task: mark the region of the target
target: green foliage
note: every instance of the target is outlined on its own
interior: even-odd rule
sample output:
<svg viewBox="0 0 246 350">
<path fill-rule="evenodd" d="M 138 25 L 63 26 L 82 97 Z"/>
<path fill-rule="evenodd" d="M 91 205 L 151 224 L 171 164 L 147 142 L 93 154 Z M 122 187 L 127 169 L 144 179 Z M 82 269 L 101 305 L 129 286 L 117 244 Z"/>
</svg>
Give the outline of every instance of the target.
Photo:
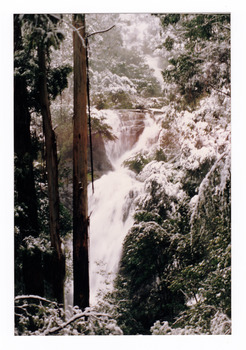
<svg viewBox="0 0 246 350">
<path fill-rule="evenodd" d="M 164 80 L 169 83 L 176 83 L 179 87 L 180 94 L 184 96 L 187 103 L 190 104 L 204 92 L 204 86 L 199 78 L 199 66 L 202 61 L 194 57 L 189 56 L 184 54 L 178 57 L 177 59 L 172 58 L 168 61 L 173 67 L 162 72 Z"/>
<path fill-rule="evenodd" d="M 92 104 L 96 106 L 95 107 L 99 110 L 105 109 L 109 108 L 109 101 L 108 103 L 106 94 L 98 93 L 93 95 L 91 101 L 92 99 Z"/>
<path fill-rule="evenodd" d="M 125 334 L 134 334 L 139 333 L 148 334 L 150 327 L 154 320 L 161 318 L 172 320 L 177 313 L 184 308 L 184 298 L 182 293 L 178 292 L 172 292 L 169 288 L 169 284 L 167 276 L 172 264 L 172 252 L 170 248 L 170 243 L 171 236 L 158 224 L 152 221 L 144 221 L 134 225 L 124 241 L 123 250 L 119 274 L 116 283 L 116 300 L 123 298 L 125 302 L 119 304 L 118 308 L 120 315 L 118 322 Z M 138 219 L 143 218 L 138 215 Z M 145 216 L 145 220 L 150 218 Z"/>
<path fill-rule="evenodd" d="M 190 301 L 194 297 L 195 303 L 181 316 L 179 324 L 183 327 L 188 323 L 194 327 L 198 325 L 202 328 L 202 332 L 210 334 L 217 331 L 211 329 L 211 323 L 214 316 L 220 314 L 224 316 L 228 321 L 231 316 L 231 256 L 230 227 L 230 174 L 228 171 L 228 159 L 215 163 L 206 176 L 200 185 L 196 206 L 192 212 L 190 233 L 188 235 L 189 241 L 183 247 L 185 251 L 190 245 L 190 255 L 184 260 L 185 264 L 180 266 L 180 269 L 173 272 L 170 288 L 173 290 L 182 290 Z"/>
<path fill-rule="evenodd" d="M 98 110 L 115 108 L 113 109 L 129 109 L 133 108 L 132 98 L 130 94 L 128 92 L 121 90 L 119 90 L 115 92 L 107 91 L 106 90 L 104 94 L 100 93 L 97 93 L 93 94 L 92 99 L 92 103 Z"/>
<path fill-rule="evenodd" d="M 167 52 L 166 56 L 169 62 L 169 66 L 163 71 L 163 77 L 165 82 L 172 84 L 172 90 L 176 84 L 177 92 L 181 95 L 175 99 L 179 99 L 183 108 L 188 105 L 194 108 L 202 97 L 211 92 L 213 89 L 217 91 L 226 86 L 228 92 L 220 92 L 229 95 L 230 87 L 228 84 L 230 83 L 230 15 L 212 14 L 192 14 L 174 15 L 170 14 L 168 15 L 159 15 L 160 21 L 163 28 L 164 32 L 169 28 L 170 35 L 166 36 L 163 46 Z M 180 46 L 180 50 L 176 49 Z"/>
<path fill-rule="evenodd" d="M 157 97 L 161 96 L 161 89 L 159 84 L 154 77 L 149 77 L 151 78 L 145 79 L 148 77 L 145 77 L 144 80 L 137 80 L 137 93 L 142 96 L 146 98 L 151 97 Z M 145 68 L 146 70 L 148 69 L 146 68 Z"/>
<path fill-rule="evenodd" d="M 203 40 L 209 40 L 212 36 L 213 34 L 212 29 L 213 31 L 212 21 L 210 20 L 211 16 L 206 16 L 202 14 L 200 14 L 188 21 L 184 23 L 186 30 L 187 28 L 186 37 L 191 39 L 192 40 L 202 39 Z"/>
<path fill-rule="evenodd" d="M 112 133 L 112 127 L 106 123 L 105 122 L 105 117 L 101 117 L 99 118 L 95 116 L 91 118 L 92 132 L 96 134 L 98 133 L 102 135 L 105 139 L 110 141 L 114 141 L 116 140 L 116 136 Z"/>
<path fill-rule="evenodd" d="M 29 108 L 34 109 L 38 114 L 40 111 L 40 107 L 38 103 L 39 97 L 39 75 L 43 73 L 39 71 L 38 64 L 38 48 L 42 48 L 46 53 L 48 60 L 51 60 L 50 56 L 52 48 L 54 50 L 59 49 L 61 43 L 64 38 L 63 32 L 60 28 L 60 21 L 52 15 L 40 14 L 25 14 L 21 15 L 15 15 L 14 20 L 16 21 L 20 21 L 22 28 L 22 47 L 15 51 L 14 59 L 15 67 L 15 75 L 20 75 L 25 77 L 28 88 L 28 96 Z M 55 99 L 67 86 L 67 78 L 72 70 L 71 66 L 67 64 L 52 68 L 50 64 L 47 67 L 47 79 L 48 91 L 52 99 Z"/>
<path fill-rule="evenodd" d="M 192 217 L 191 224 L 191 232 L 193 245 L 192 249 L 194 256 L 198 257 L 197 263 L 202 267 L 203 271 L 207 271 L 207 273 L 201 281 L 200 290 L 207 303 L 221 308 L 225 314 L 230 317 L 231 283 L 231 218 L 230 208 L 231 206 L 230 183 L 230 174 L 228 160 L 227 156 L 225 161 L 221 161 L 215 164 L 203 182 L 200 187 L 198 202 Z M 209 220 L 205 219 L 204 211 L 206 214 L 206 218 L 209 217 Z M 221 175 L 223 172 L 223 178 Z"/>
<path fill-rule="evenodd" d="M 144 210 L 139 210 L 135 212 L 134 218 L 136 222 L 151 222 L 149 221 L 155 222 L 159 224 L 160 224 L 162 223 L 162 219 L 160 215 L 159 214 L 155 212 L 151 212 Z"/>
<path fill-rule="evenodd" d="M 181 17 L 181 15 L 179 14 L 167 14 L 165 15 L 158 15 L 156 16 L 160 17 L 162 26 L 165 27 L 166 27 L 171 24 L 174 24 L 178 23 Z"/>
<path fill-rule="evenodd" d="M 169 36 L 168 36 L 163 45 L 166 49 L 167 51 L 171 51 L 173 47 L 174 43 L 174 39 Z"/>
<path fill-rule="evenodd" d="M 135 225 L 127 236 L 123 248 L 123 254 L 121 262 L 121 267 L 127 275 L 130 275 L 131 287 L 133 292 L 138 290 L 145 284 L 151 284 L 153 279 L 158 275 L 158 271 L 163 269 L 163 266 L 168 264 L 168 258 L 167 249 L 170 243 L 168 234 L 157 225 L 153 222 L 150 226 L 147 222 L 144 222 L 139 225 Z"/>
<path fill-rule="evenodd" d="M 167 158 L 162 148 L 159 148 L 158 150 L 157 148 L 154 159 L 158 161 L 159 163 L 159 161 L 163 161 L 166 162 L 167 160 Z"/>
<path fill-rule="evenodd" d="M 110 94 L 110 97 L 112 101 L 118 108 L 127 109 L 132 108 L 132 104 L 129 98 L 129 95 L 125 92 L 123 91 L 120 91 Z"/>
<path fill-rule="evenodd" d="M 58 49 L 62 40 L 65 38 L 62 32 L 59 27 L 59 20 L 54 16 L 47 14 L 23 14 L 21 15 L 17 15 L 21 21 L 23 25 L 23 30 L 25 31 L 27 43 L 30 50 L 34 49 L 37 45 L 41 45 L 48 49 L 53 46 L 56 49 Z"/>
<path fill-rule="evenodd" d="M 211 167 L 211 165 L 212 165 L 210 160 L 206 160 L 196 169 L 186 169 L 185 172 L 185 176 L 183 176 L 182 181 L 183 188 L 190 198 L 191 198 L 198 193 L 199 186 Z"/>
<path fill-rule="evenodd" d="M 60 233 L 61 237 L 65 236 L 68 232 L 72 230 L 72 217 L 69 211 L 65 206 L 64 204 L 60 203 Z"/>
<path fill-rule="evenodd" d="M 190 18 L 187 15 L 187 20 L 184 21 L 184 27 L 186 30 L 185 37 L 189 39 L 193 47 L 195 41 L 210 40 L 217 40 L 219 36 L 221 40 L 227 39 L 228 37 L 229 26 L 226 25 L 230 25 L 230 14 L 213 14 L 209 15 L 201 14 L 196 15 Z"/>
<path fill-rule="evenodd" d="M 65 66 L 60 66 L 49 71 L 48 78 L 48 90 L 53 100 L 59 95 L 61 95 L 62 91 L 68 86 L 68 82 L 67 78 L 68 76 L 72 71 L 72 67 L 68 65 L 63 65 Z"/>
<path fill-rule="evenodd" d="M 133 171 L 137 174 L 138 174 L 141 172 L 145 165 L 149 163 L 149 160 L 146 158 L 140 153 L 141 154 L 137 154 L 134 158 L 127 159 L 129 160 L 124 161 L 123 165 Z"/>
</svg>

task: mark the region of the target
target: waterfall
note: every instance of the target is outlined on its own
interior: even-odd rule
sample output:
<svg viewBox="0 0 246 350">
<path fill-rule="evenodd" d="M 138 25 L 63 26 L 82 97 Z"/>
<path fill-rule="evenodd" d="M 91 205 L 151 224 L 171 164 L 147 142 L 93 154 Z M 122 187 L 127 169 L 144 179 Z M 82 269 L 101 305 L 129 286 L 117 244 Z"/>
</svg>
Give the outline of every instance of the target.
<svg viewBox="0 0 246 350">
<path fill-rule="evenodd" d="M 113 134 L 118 137 L 116 141 L 108 141 L 105 146 L 108 158 L 112 164 L 113 170 L 104 175 L 94 182 L 94 194 L 90 184 L 88 188 L 88 213 L 90 217 L 89 236 L 89 265 L 90 287 L 90 305 L 94 305 L 97 301 L 97 295 L 100 290 L 104 291 L 106 287 L 112 289 L 112 282 L 113 278 L 117 272 L 121 256 L 122 246 L 125 237 L 134 222 L 133 215 L 137 200 L 144 190 L 144 184 L 143 179 L 140 181 L 134 172 L 123 166 L 123 162 L 136 154 L 140 152 L 150 154 L 158 144 L 161 127 L 151 114 L 138 111 L 126 110 L 105 110 L 100 112 L 107 124 L 111 126 Z M 66 309 L 73 304 L 73 282 L 69 276 L 65 284 L 65 303 Z M 67 268 L 72 275 L 72 237 L 69 237 L 65 242 L 67 254 Z M 111 282 L 106 285 L 105 281 L 110 273 Z"/>
<path fill-rule="evenodd" d="M 89 233 L 90 241 L 89 259 L 90 273 L 90 302 L 92 306 L 96 301 L 96 296 L 99 289 L 103 290 L 105 285 L 105 275 L 109 273 L 114 275 L 117 271 L 121 255 L 122 245 L 125 236 L 133 224 L 133 216 L 136 199 L 143 189 L 143 183 L 136 179 L 136 174 L 124 167 L 122 163 L 132 155 L 146 148 L 149 149 L 157 141 L 160 130 L 160 128 L 150 116 L 148 113 L 141 113 L 133 111 L 108 111 L 103 111 L 103 115 L 117 137 L 117 141 L 111 141 L 106 144 L 107 155 L 113 166 L 114 170 L 104 175 L 94 183 L 95 191 L 93 195 L 89 185 L 89 203 L 90 229 Z M 101 271 L 105 272 L 100 274 Z"/>
</svg>

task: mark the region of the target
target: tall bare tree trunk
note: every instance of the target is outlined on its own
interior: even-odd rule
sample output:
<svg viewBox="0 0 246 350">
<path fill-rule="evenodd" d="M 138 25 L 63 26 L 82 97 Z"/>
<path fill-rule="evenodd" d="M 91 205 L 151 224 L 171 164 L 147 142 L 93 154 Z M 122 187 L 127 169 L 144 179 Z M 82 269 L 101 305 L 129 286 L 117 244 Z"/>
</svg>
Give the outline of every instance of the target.
<svg viewBox="0 0 246 350">
<path fill-rule="evenodd" d="M 64 295 L 63 290 L 65 271 L 65 258 L 61 248 L 61 242 L 59 232 L 59 201 L 58 178 L 58 169 L 57 154 L 56 139 L 54 131 L 52 128 L 52 124 L 47 86 L 46 71 L 46 58 L 45 47 L 40 44 L 38 50 L 40 74 L 39 83 L 41 113 L 43 118 L 43 125 L 45 138 L 46 158 L 47 175 L 48 185 L 49 209 L 50 232 L 51 244 L 54 250 L 51 269 L 52 269 L 52 280 L 54 297 L 56 298 L 59 303 L 64 303 Z"/>
<path fill-rule="evenodd" d="M 86 108 L 87 104 L 86 75 L 86 49 L 82 42 L 81 37 L 85 39 L 85 15 L 79 14 L 73 15 L 73 25 L 79 29 L 80 36 L 74 31 L 73 38 L 74 62 L 74 118 L 73 151 L 73 256 L 74 278 L 74 305 L 78 305 L 82 309 L 89 307 L 89 297 L 88 240 L 88 215 L 87 192 L 87 144 L 88 132 Z"/>
</svg>

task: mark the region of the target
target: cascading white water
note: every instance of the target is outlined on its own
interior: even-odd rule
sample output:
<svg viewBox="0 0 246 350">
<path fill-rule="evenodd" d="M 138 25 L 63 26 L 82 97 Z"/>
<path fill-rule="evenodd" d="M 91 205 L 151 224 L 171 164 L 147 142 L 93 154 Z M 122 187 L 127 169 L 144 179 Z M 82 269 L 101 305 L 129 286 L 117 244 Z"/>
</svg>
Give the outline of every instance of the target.
<svg viewBox="0 0 246 350">
<path fill-rule="evenodd" d="M 106 145 L 107 155 L 113 165 L 114 170 L 101 177 L 94 184 L 95 191 L 92 195 L 91 186 L 89 188 L 90 239 L 90 251 L 89 255 L 90 273 L 90 303 L 93 305 L 96 301 L 96 296 L 99 289 L 104 289 L 105 278 L 105 274 L 111 273 L 116 274 L 121 254 L 123 240 L 133 223 L 133 212 L 136 198 L 143 188 L 143 184 L 136 179 L 136 174 L 122 166 L 122 163 L 132 155 L 145 149 L 149 150 L 150 148 L 158 139 L 160 128 L 150 116 L 149 114 L 140 114 L 136 112 L 128 112 L 128 118 L 126 110 L 123 114 L 119 111 L 104 111 L 104 116 L 107 122 L 112 128 L 114 134 L 119 138 L 114 142 L 110 142 Z M 104 276 L 100 274 L 100 270 L 104 270 Z"/>
</svg>

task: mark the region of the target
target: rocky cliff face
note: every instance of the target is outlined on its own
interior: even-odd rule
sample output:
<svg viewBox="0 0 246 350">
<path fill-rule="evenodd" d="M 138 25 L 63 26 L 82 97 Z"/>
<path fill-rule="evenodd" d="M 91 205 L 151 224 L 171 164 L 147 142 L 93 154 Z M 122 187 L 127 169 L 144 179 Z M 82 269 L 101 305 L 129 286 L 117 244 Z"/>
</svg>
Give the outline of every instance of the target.
<svg viewBox="0 0 246 350">
<path fill-rule="evenodd" d="M 112 165 L 107 156 L 105 146 L 105 141 L 101 133 L 95 133 L 92 135 L 93 159 L 93 164 L 95 175 L 96 178 L 101 176 L 109 171 L 113 170 L 113 169 Z M 88 152 L 88 171 L 91 172 L 91 167 L 89 149 Z"/>
<path fill-rule="evenodd" d="M 145 124 L 144 123 L 145 114 L 144 113 L 137 110 L 122 110 L 117 114 L 119 115 L 120 123 L 120 137 L 121 151 L 124 152 L 132 148 L 134 144 L 138 141 L 139 137 L 142 133 L 144 129 Z"/>
</svg>

